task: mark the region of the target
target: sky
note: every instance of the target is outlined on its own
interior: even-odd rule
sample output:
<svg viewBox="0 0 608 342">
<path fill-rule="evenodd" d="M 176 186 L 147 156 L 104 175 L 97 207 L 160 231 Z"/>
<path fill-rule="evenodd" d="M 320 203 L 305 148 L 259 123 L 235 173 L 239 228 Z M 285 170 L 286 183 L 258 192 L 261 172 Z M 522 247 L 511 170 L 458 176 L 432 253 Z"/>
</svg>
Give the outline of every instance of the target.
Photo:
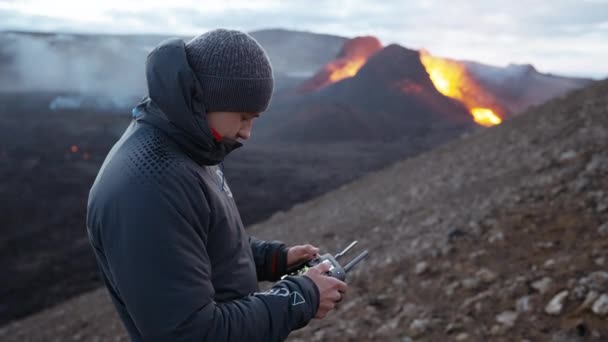
<svg viewBox="0 0 608 342">
<path fill-rule="evenodd" d="M 504 1 L 482 0 L 385 0 L 381 1 L 345 0 L 225 0 L 221 1 L 169 0 L 111 0 L 97 1 L 75 0 L 0 0 L 0 30 L 88 33 L 143 34 L 196 35 L 218 27 L 250 31 L 273 28 L 300 30 L 351 37 L 362 35 L 376 35 L 385 45 L 396 43 L 412 49 L 423 48 L 438 56 L 475 61 L 504 67 L 510 63 L 533 64 L 539 71 L 571 76 L 592 77 L 598 79 L 608 78 L 608 0 L 520 0 Z"/>
</svg>

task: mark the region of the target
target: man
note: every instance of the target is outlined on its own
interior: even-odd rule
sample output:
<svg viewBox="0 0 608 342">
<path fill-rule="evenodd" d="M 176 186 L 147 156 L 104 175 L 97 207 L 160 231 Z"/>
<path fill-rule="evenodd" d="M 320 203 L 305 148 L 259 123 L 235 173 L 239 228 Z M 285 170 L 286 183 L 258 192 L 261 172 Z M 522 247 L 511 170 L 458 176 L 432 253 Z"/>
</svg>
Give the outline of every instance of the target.
<svg viewBox="0 0 608 342">
<path fill-rule="evenodd" d="M 134 119 L 123 135 L 109 153 L 90 191 L 87 216 L 87 230 L 106 286 L 132 341 L 283 341 L 290 332 L 306 325 L 313 317 L 322 318 L 342 299 L 347 284 L 324 274 L 329 270 L 324 264 L 311 269 L 303 276 L 289 276 L 278 282 L 289 267 L 312 258 L 319 250 L 309 245 L 287 247 L 279 241 L 266 242 L 247 236 L 223 172 L 218 166 L 227 154 L 242 145 L 237 139 L 247 139 L 251 133 L 252 121 L 268 107 L 273 87 L 272 69 L 267 55 L 253 38 L 241 31 L 215 30 L 197 37 L 186 43 L 179 39 L 165 40 L 149 54 L 146 63 L 148 94 L 133 111 Z M 269 291 L 259 293 L 258 280 L 278 281 Z"/>
</svg>

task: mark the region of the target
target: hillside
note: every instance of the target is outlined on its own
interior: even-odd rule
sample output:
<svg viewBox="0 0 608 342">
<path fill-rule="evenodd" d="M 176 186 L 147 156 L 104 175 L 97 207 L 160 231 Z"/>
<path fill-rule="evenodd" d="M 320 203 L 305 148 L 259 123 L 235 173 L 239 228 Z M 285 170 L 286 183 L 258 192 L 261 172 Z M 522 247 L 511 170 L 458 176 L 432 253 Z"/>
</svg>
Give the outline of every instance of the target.
<svg viewBox="0 0 608 342">
<path fill-rule="evenodd" d="M 7 180 L 0 183 L 0 267 L 3 271 L 3 285 L 0 290 L 0 326 L 57 304 L 101 285 L 93 253 L 87 241 L 84 226 L 88 193 L 101 164 L 111 147 L 121 135 L 131 119 L 128 112 L 92 112 L 80 109 L 53 111 L 39 103 L 30 101 L 30 94 L 0 94 L 0 179 Z M 319 143 L 301 144 L 247 144 L 226 158 L 225 169 L 243 221 L 247 225 L 265 220 L 274 213 L 323 194 L 399 160 L 419 154 L 452 139 L 456 135 L 436 137 L 422 135 L 408 136 L 395 143 L 373 142 L 323 144 Z M 40 101 L 52 99 L 55 94 L 38 94 Z"/>
<path fill-rule="evenodd" d="M 325 320 L 317 321 L 290 336 L 291 341 L 306 340 L 359 341 L 364 340 L 479 341 L 546 340 L 561 341 L 606 340 L 608 336 L 608 274 L 604 272 L 608 258 L 608 81 L 602 81 L 591 87 L 552 101 L 499 126 L 481 131 L 420 156 L 406 160 L 314 200 L 295 207 L 251 228 L 250 233 L 262 238 L 281 239 L 289 243 L 311 242 L 328 251 L 336 251 L 355 238 L 372 253 L 370 259 L 349 277 L 350 289 L 342 306 Z M 93 340 L 127 340 L 104 291 L 100 289 L 0 329 L 0 338 L 4 341 Z"/>
</svg>

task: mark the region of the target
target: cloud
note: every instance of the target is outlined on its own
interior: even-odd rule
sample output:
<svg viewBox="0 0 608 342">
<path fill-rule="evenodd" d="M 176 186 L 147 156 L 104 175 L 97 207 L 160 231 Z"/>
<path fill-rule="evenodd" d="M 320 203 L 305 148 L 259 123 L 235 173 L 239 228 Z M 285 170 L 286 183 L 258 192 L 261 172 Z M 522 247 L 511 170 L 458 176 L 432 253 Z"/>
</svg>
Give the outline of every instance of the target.
<svg viewBox="0 0 608 342">
<path fill-rule="evenodd" d="M 156 0 L 123 2 L 116 0 L 106 0 L 93 5 L 75 1 L 59 0 L 48 2 L 40 0 L 0 1 L 0 28 L 11 28 L 52 31 L 126 33 L 150 33 L 195 35 L 216 27 L 225 27 L 249 31 L 267 28 L 286 28 L 347 36 L 376 35 L 386 44 L 393 42 L 412 48 L 427 48 L 433 53 L 449 57 L 460 58 L 501 65 L 511 62 L 535 64 L 540 70 L 599 77 L 608 77 L 608 65 L 602 62 L 608 59 L 605 38 L 608 34 L 608 1 L 598 0 L 527 0 L 525 4 L 483 0 L 456 1 L 420 0 L 406 1 L 322 0 L 312 3 L 308 0 L 208 1 L 182 1 L 174 3 Z M 83 20 L 84 12 L 88 13 L 87 20 Z M 69 13 L 74 19 L 65 18 Z M 92 7 L 85 11 L 84 5 Z"/>
</svg>

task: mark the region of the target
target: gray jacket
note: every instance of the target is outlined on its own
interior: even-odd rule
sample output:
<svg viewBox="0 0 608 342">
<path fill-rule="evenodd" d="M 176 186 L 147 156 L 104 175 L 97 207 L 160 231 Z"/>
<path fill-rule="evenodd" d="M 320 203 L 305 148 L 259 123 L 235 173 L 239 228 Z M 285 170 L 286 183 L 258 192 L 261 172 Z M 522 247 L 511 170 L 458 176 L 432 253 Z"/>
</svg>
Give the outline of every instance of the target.
<svg viewBox="0 0 608 342">
<path fill-rule="evenodd" d="M 90 191 L 87 212 L 87 230 L 106 286 L 120 317 L 133 341 L 282 341 L 292 331 L 305 326 L 317 311 L 319 299 L 318 289 L 311 279 L 303 276 L 291 276 L 277 282 L 269 291 L 259 292 L 258 281 L 277 281 L 286 271 L 287 247 L 279 241 L 266 242 L 248 236 L 244 229 L 230 189 L 218 165 L 226 155 L 241 144 L 229 140 L 215 141 L 205 120 L 204 109 L 200 100 L 200 87 L 186 60 L 183 41 L 175 39 L 167 42 L 150 53 L 146 65 L 149 95 L 134 109 L 134 120 L 107 156 Z"/>
</svg>

